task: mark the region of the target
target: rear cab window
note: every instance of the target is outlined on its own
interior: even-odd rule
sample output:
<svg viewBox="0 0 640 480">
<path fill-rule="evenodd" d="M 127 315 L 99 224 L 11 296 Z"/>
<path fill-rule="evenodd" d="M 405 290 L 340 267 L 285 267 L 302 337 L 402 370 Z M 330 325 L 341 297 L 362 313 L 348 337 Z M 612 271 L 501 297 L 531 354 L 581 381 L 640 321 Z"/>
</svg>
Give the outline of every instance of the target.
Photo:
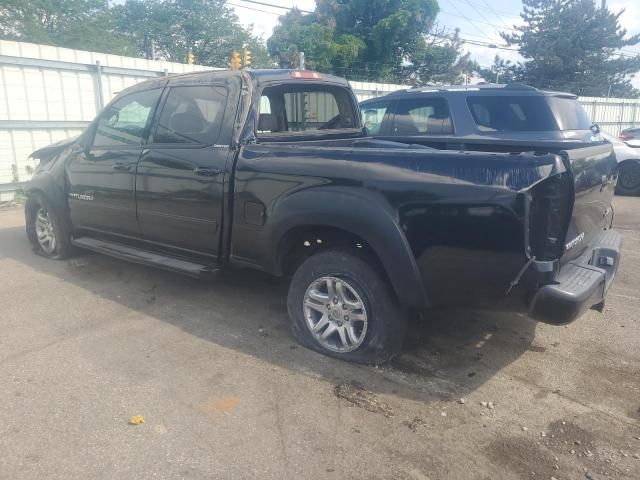
<svg viewBox="0 0 640 480">
<path fill-rule="evenodd" d="M 592 124 L 583 108 L 575 98 L 546 96 L 515 96 L 501 96 L 469 96 L 466 101 L 474 121 L 478 129 L 483 132 L 523 132 L 544 131 L 589 130 Z"/>
<path fill-rule="evenodd" d="M 345 88 L 339 86 L 310 84 L 296 85 L 287 84 L 264 88 L 260 99 L 257 132 L 259 136 L 269 138 L 274 136 L 318 133 L 359 128 L 354 101 L 349 91 Z"/>
</svg>

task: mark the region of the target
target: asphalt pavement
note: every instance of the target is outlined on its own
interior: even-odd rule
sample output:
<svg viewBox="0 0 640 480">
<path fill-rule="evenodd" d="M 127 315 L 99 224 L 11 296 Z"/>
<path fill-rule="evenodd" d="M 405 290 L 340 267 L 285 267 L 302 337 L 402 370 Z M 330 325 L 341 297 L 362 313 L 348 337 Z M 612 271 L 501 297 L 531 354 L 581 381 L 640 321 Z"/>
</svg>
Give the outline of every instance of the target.
<svg viewBox="0 0 640 480">
<path fill-rule="evenodd" d="M 412 325 L 404 353 L 389 366 L 377 368 L 349 364 L 305 350 L 290 335 L 285 305 L 287 283 L 249 270 L 230 271 L 208 283 L 86 252 L 67 261 L 53 261 L 33 254 L 25 237 L 23 213 L 19 208 L 0 209 L 0 479 L 415 479 L 640 479 L 640 198 L 615 197 L 615 224 L 625 237 L 621 267 L 602 313 L 592 311 L 565 328 L 542 325 L 520 316 L 466 311 L 436 311 L 424 323 Z M 129 425 L 130 418 L 140 414 L 145 423 Z"/>
</svg>

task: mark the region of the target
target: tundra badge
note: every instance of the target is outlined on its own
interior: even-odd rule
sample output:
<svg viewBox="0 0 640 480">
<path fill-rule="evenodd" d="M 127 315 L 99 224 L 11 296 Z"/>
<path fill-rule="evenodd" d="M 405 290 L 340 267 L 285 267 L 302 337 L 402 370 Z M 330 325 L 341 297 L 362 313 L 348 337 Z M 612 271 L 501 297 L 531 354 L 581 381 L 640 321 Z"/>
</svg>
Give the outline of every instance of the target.
<svg viewBox="0 0 640 480">
<path fill-rule="evenodd" d="M 565 245 L 565 249 L 568 250 L 572 248 L 578 244 L 584 239 L 585 234 L 586 233 L 582 232 L 581 233 Z"/>
<path fill-rule="evenodd" d="M 80 200 L 93 201 L 94 199 L 95 198 L 91 195 L 74 193 L 69 193 L 69 197 L 75 199 Z"/>
</svg>

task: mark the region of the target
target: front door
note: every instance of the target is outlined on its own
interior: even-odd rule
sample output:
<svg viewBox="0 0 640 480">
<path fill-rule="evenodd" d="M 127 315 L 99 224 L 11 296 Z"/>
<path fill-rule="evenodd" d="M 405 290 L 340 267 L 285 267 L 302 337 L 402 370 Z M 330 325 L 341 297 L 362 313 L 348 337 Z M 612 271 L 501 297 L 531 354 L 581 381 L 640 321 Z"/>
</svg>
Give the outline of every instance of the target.
<svg viewBox="0 0 640 480">
<path fill-rule="evenodd" d="M 102 231 L 129 236 L 140 236 L 136 214 L 135 191 L 136 166 L 142 152 L 143 145 L 149 130 L 152 116 L 161 94 L 161 87 L 125 95 L 111 103 L 102 113 L 95 124 L 94 131 L 85 148 L 77 151 L 68 168 L 69 184 L 69 205 L 73 225 L 77 228 Z"/>
<path fill-rule="evenodd" d="M 190 84 L 188 79 L 169 86 L 163 95 L 160 110 L 152 128 L 152 134 L 138 164 L 136 187 L 138 218 L 143 238 L 149 241 L 211 255 L 217 254 L 221 238 L 225 175 L 227 161 L 231 154 L 230 145 L 236 106 L 226 100 L 238 97 L 232 84 Z"/>
</svg>

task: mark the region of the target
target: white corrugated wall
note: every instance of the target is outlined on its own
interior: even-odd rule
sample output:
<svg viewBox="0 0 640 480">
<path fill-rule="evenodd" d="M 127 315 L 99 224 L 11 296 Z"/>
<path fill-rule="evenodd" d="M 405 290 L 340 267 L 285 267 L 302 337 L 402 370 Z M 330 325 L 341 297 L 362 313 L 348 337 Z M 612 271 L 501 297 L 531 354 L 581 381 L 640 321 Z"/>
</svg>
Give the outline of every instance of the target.
<svg viewBox="0 0 640 480">
<path fill-rule="evenodd" d="M 589 97 L 581 97 L 580 101 L 591 118 L 604 130 L 612 134 L 617 136 L 623 129 L 635 126 L 640 125 L 640 99 L 609 98 Z"/>
<path fill-rule="evenodd" d="M 126 57 L 26 43 L 0 40 L 0 185 L 28 180 L 33 166 L 28 159 L 29 154 L 36 149 L 61 139 L 79 134 L 87 123 L 95 117 L 99 109 L 124 88 L 152 77 L 174 73 L 183 73 L 208 69 L 208 67 Z M 622 128 L 640 124 L 640 99 L 627 99 L 586 97 L 580 99 L 592 119 L 601 125 L 603 129 L 617 135 Z M 351 85 L 359 101 L 378 96 L 406 87 L 402 85 L 352 81 Z M 0 187 L 0 201 L 3 194 Z"/>
<path fill-rule="evenodd" d="M 36 149 L 62 139 L 79 134 L 87 123 L 95 117 L 99 109 L 120 91 L 129 86 L 154 76 L 203 70 L 208 67 L 117 56 L 27 43 L 0 40 L 0 185 L 28 180 L 34 165 L 27 158 Z M 101 82 L 98 86 L 97 61 L 101 70 Z M 0 190 L 0 201 L 8 196 Z"/>
</svg>

